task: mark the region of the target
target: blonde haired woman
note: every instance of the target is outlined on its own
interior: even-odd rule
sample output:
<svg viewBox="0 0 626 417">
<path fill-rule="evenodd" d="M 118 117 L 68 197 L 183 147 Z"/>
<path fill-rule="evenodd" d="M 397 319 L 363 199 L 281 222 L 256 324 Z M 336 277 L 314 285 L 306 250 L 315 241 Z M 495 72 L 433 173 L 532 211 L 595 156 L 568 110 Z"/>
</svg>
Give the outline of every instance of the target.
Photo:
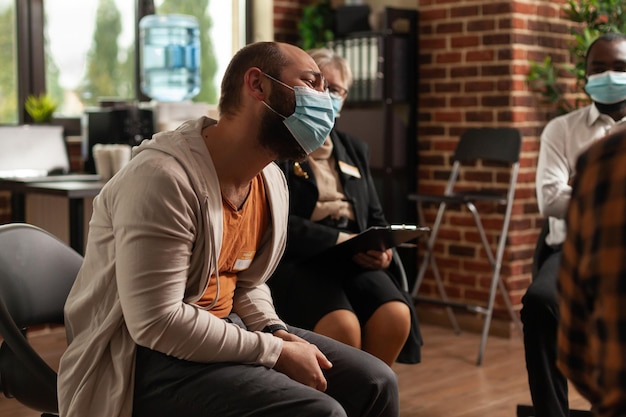
<svg viewBox="0 0 626 417">
<path fill-rule="evenodd" d="M 367 144 L 359 139 L 333 129 L 323 145 L 302 162 L 288 161 L 280 164 L 287 178 L 290 195 L 290 212 L 286 253 L 277 270 L 268 283 L 272 289 L 277 310 L 284 319 L 296 325 L 330 337 L 373 354 L 391 366 L 396 361 L 407 363 L 419 363 L 421 342 L 411 298 L 399 287 L 391 250 L 361 253 L 340 263 L 328 262 L 316 255 L 370 227 L 387 225 L 374 185 L 369 168 L 369 152 Z M 326 78 L 336 113 L 340 112 L 352 81 L 352 75 L 347 61 L 330 49 L 314 49 L 309 52 Z"/>
</svg>

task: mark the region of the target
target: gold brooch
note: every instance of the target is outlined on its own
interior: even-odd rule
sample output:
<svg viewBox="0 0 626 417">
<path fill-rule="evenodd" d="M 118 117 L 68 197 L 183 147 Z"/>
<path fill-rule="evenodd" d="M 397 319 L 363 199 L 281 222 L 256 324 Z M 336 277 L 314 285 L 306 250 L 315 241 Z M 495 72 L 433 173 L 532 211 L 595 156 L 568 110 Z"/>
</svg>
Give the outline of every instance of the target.
<svg viewBox="0 0 626 417">
<path fill-rule="evenodd" d="M 306 179 L 308 179 L 309 178 L 308 173 L 304 171 L 299 163 L 300 162 L 294 162 L 293 168 L 295 176 L 303 177 Z"/>
</svg>

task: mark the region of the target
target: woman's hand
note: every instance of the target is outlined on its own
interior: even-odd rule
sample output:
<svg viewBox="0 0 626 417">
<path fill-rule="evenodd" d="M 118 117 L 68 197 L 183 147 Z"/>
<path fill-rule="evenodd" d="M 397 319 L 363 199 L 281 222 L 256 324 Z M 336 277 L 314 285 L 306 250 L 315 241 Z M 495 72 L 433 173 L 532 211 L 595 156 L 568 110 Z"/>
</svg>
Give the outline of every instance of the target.
<svg viewBox="0 0 626 417">
<path fill-rule="evenodd" d="M 368 269 L 384 269 L 388 268 L 392 260 L 392 249 L 388 249 L 383 251 L 370 250 L 364 253 L 357 254 L 353 257 L 353 261 L 362 267 Z"/>
</svg>

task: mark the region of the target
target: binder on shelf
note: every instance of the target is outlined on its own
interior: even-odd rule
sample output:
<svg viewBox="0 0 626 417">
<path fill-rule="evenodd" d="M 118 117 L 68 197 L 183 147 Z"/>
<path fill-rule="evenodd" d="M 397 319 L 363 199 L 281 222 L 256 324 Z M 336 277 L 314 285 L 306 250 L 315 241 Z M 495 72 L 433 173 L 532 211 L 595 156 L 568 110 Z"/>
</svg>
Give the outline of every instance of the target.
<svg viewBox="0 0 626 417">
<path fill-rule="evenodd" d="M 407 51 L 408 43 L 406 39 L 401 37 L 394 37 L 390 38 L 377 33 L 357 35 L 343 39 L 337 39 L 327 45 L 339 55 L 346 59 L 353 76 L 353 81 L 348 98 L 348 102 L 376 102 L 389 98 L 398 101 L 407 100 L 407 93 L 408 77 L 413 75 L 408 73 L 408 56 L 411 51 Z"/>
<path fill-rule="evenodd" d="M 340 40 L 333 43 L 331 47 L 339 56 L 346 57 L 345 44 L 343 40 Z"/>
<path fill-rule="evenodd" d="M 348 98 L 348 102 L 357 103 L 389 101 L 390 102 L 404 102 L 410 99 L 411 78 L 418 75 L 411 73 L 416 57 L 415 42 L 410 40 L 416 36 L 415 20 L 416 10 L 386 8 L 383 32 L 368 31 L 364 32 L 341 33 L 339 38 L 328 44 L 338 54 L 344 57 L 348 62 L 353 75 L 353 81 Z"/>
<path fill-rule="evenodd" d="M 367 71 L 366 67 L 367 63 L 367 42 L 366 38 L 360 36 L 353 39 L 354 50 L 354 57 L 355 61 L 354 66 L 356 71 L 355 74 L 355 80 L 354 84 L 357 94 L 356 101 L 362 101 L 367 100 L 367 93 L 366 89 L 367 83 Z"/>
<path fill-rule="evenodd" d="M 353 76 L 353 81 L 348 99 L 351 102 L 379 101 L 383 99 L 384 64 L 385 62 L 383 54 L 384 49 L 383 36 L 376 34 L 364 34 L 366 35 L 349 37 L 344 39 L 336 39 L 327 45 L 338 54 L 346 59 L 348 63 Z"/>
<path fill-rule="evenodd" d="M 347 57 L 353 75 L 352 96 L 352 101 L 363 101 L 363 78 L 361 72 L 361 46 L 360 48 L 361 38 L 349 38 L 347 41 L 349 53 L 348 58 Z"/>
<path fill-rule="evenodd" d="M 383 85 L 384 79 L 384 65 L 385 65 L 383 37 L 379 35 L 369 37 L 369 51 L 368 82 L 368 98 L 372 101 L 379 101 L 383 99 L 384 93 Z"/>
</svg>

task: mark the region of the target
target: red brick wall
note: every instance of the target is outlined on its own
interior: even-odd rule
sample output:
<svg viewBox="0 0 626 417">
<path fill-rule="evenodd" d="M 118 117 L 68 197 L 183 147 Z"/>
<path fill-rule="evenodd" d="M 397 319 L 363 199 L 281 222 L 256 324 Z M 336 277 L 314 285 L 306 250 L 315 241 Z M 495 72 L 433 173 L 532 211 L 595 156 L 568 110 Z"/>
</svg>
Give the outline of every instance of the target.
<svg viewBox="0 0 626 417">
<path fill-rule="evenodd" d="M 562 16 L 563 0 L 530 1 L 503 1 L 421 0 L 417 2 L 420 14 L 419 69 L 418 174 L 418 187 L 421 192 L 443 191 L 450 166 L 449 160 L 459 135 L 468 127 L 491 126 L 512 126 L 520 129 L 524 136 L 521 164 L 508 240 L 501 273 L 514 304 L 519 310 L 521 298 L 530 281 L 531 261 L 541 222 L 535 195 L 535 171 L 539 145 L 538 137 L 553 109 L 540 104 L 538 97 L 529 91 L 525 82 L 530 60 L 540 61 L 548 54 L 558 63 L 569 61 L 569 49 L 572 38 L 569 32 L 571 23 Z M 490 272 L 469 212 L 465 211 L 447 217 L 441 231 L 437 248 L 438 262 L 449 295 L 458 300 L 486 302 Z M 484 217 L 489 239 L 494 249 L 501 225 L 501 213 L 489 213 Z M 428 276 L 419 292 L 423 294 L 435 292 L 434 283 Z M 506 310 L 502 299 L 498 296 L 495 315 L 506 318 Z M 427 212 L 427 222 L 432 224 L 435 208 Z M 506 186 L 506 179 L 495 178 L 494 182 Z"/>
<path fill-rule="evenodd" d="M 300 0 L 296 1 L 290 0 L 274 0 L 274 39 L 277 41 L 285 42 L 293 44 L 298 44 L 298 32 L 297 25 L 302 13 L 302 7 L 314 2 L 313 0 Z"/>
</svg>

